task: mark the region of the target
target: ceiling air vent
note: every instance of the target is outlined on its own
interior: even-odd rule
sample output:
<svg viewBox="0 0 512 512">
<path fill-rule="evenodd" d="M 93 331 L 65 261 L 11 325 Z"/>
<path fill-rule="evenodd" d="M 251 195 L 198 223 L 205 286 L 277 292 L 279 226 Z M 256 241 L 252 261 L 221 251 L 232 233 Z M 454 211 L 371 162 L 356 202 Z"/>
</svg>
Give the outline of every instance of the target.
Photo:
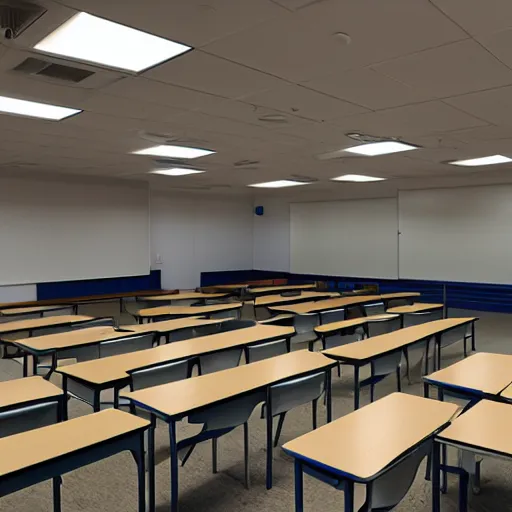
<svg viewBox="0 0 512 512">
<path fill-rule="evenodd" d="M 45 8 L 35 4 L 18 0 L 0 0 L 0 27 L 6 39 L 14 39 L 46 12 Z"/>
<path fill-rule="evenodd" d="M 54 63 L 31 57 L 26 59 L 14 68 L 13 69 L 14 71 L 35 76 L 41 76 L 67 82 L 78 83 L 93 75 L 93 71 L 86 70 L 69 66 Z"/>
</svg>

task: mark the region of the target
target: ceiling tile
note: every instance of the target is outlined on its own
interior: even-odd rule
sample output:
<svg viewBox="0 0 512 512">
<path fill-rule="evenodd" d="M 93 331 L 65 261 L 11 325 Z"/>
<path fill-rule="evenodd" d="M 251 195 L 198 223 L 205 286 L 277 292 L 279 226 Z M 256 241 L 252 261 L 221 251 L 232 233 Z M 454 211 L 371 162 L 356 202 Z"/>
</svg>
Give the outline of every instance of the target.
<svg viewBox="0 0 512 512">
<path fill-rule="evenodd" d="M 433 101 L 424 103 L 353 116 L 331 121 L 335 125 L 342 127 L 346 133 L 353 131 L 381 137 L 394 137 L 403 138 L 406 142 L 408 137 L 444 132 L 488 124 L 440 101 Z"/>
<path fill-rule="evenodd" d="M 495 57 L 509 67 L 512 67 L 512 53 L 511 49 L 512 43 L 512 29 L 511 29 L 489 34 L 478 37 L 478 41 L 484 45 Z"/>
<path fill-rule="evenodd" d="M 218 57 L 198 51 L 194 51 L 186 54 L 179 58 L 172 60 L 146 72 L 144 76 L 151 79 L 228 98 L 238 98 L 279 85 L 279 79 Z"/>
<path fill-rule="evenodd" d="M 497 60 L 476 42 L 472 40 L 466 40 L 393 60 L 372 67 L 378 72 L 414 87 L 417 90 L 435 97 L 446 97 L 512 83 L 512 71 Z"/>
<path fill-rule="evenodd" d="M 248 96 L 244 100 L 245 102 L 276 109 L 282 112 L 296 115 L 302 117 L 319 121 L 365 112 L 367 109 L 311 90 L 301 86 L 290 84 L 283 84 L 268 91 Z"/>
<path fill-rule="evenodd" d="M 304 82 L 303 86 L 361 105 L 373 110 L 394 107 L 433 99 L 433 96 L 425 92 L 421 92 L 408 85 L 379 73 L 370 68 L 348 71 L 338 71 L 334 74 Z"/>
</svg>

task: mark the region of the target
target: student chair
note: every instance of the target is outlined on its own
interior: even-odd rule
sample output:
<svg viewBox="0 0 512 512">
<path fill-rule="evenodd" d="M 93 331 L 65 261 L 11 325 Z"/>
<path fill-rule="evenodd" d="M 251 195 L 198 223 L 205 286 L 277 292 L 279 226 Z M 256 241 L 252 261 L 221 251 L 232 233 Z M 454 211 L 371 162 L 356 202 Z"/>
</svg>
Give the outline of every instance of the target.
<svg viewBox="0 0 512 512">
<path fill-rule="evenodd" d="M 185 359 L 180 361 L 175 361 L 167 363 L 163 363 L 147 368 L 139 369 L 127 372 L 130 376 L 130 391 L 136 391 L 150 387 L 185 379 L 189 377 L 190 363 L 190 359 Z"/>
<path fill-rule="evenodd" d="M 246 361 L 248 363 L 259 361 L 272 357 L 284 354 L 288 352 L 288 344 L 287 339 L 278 339 L 280 340 L 269 341 L 247 346 L 245 351 Z"/>
<path fill-rule="evenodd" d="M 129 336 L 124 338 L 120 338 L 103 342 L 99 344 L 99 357 L 101 358 L 143 350 L 153 348 L 155 341 L 155 333 L 149 333 L 141 335 Z"/>
<path fill-rule="evenodd" d="M 254 320 L 238 320 L 230 320 L 220 323 L 219 328 L 219 332 L 227 332 L 240 329 L 248 328 L 257 325 L 257 322 Z"/>
<path fill-rule="evenodd" d="M 319 315 L 316 313 L 306 313 L 293 316 L 293 326 L 295 329 L 296 334 L 291 337 L 291 346 L 297 349 L 303 349 L 307 343 L 309 348 L 311 351 L 314 343 L 319 338 L 314 330 L 315 327 L 319 325 Z"/>
<path fill-rule="evenodd" d="M 386 310 L 384 302 L 375 302 L 377 303 L 366 304 L 363 306 L 365 311 L 365 315 L 368 316 L 374 315 L 383 314 L 387 311 Z"/>
<path fill-rule="evenodd" d="M 239 365 L 243 350 L 242 348 L 232 348 L 208 354 L 202 355 L 199 358 L 199 374 L 203 375 L 236 367 Z"/>
<path fill-rule="evenodd" d="M 346 312 L 344 308 L 338 309 L 320 312 L 320 322 L 322 325 L 325 324 L 337 322 L 345 320 Z"/>
</svg>

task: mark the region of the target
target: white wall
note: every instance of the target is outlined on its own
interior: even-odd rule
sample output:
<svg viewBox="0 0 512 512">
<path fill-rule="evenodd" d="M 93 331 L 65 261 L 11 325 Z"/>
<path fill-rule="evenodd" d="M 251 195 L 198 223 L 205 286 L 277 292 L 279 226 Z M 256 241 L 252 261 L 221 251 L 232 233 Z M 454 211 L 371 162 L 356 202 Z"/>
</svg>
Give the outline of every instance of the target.
<svg viewBox="0 0 512 512">
<path fill-rule="evenodd" d="M 247 200 L 240 201 L 227 199 L 210 200 L 204 197 L 179 197 L 168 195 L 153 194 L 151 201 L 151 246 L 152 268 L 162 270 L 162 288 L 192 288 L 200 285 L 200 272 L 231 270 L 245 270 L 253 268 L 253 211 L 252 202 Z"/>
</svg>

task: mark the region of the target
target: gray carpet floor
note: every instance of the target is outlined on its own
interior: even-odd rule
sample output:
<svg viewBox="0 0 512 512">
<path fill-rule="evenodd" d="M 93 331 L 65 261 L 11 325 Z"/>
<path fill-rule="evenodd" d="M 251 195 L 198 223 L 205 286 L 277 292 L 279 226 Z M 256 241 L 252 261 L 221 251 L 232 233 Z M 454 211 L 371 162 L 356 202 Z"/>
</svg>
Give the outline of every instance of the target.
<svg viewBox="0 0 512 512">
<path fill-rule="evenodd" d="M 293 511 L 294 506 L 293 462 L 277 447 L 274 456 L 274 488 L 268 492 L 265 487 L 265 423 L 260 418 L 258 407 L 250 419 L 250 455 L 251 489 L 246 491 L 243 484 L 243 429 L 236 430 L 219 440 L 219 473 L 211 473 L 211 449 L 208 443 L 199 446 L 184 467 L 179 469 L 179 500 L 181 512 Z M 130 455 L 124 453 L 65 475 L 62 491 L 62 512 L 125 512 L 137 510 L 136 466 Z M 485 458 L 482 465 L 482 493 L 477 496 L 470 496 L 470 511 L 475 512 L 499 512 L 512 511 L 512 461 Z M 451 310 L 449 316 L 479 316 L 480 320 L 477 324 L 477 348 L 481 351 L 512 354 L 512 344 L 509 337 L 512 326 L 512 315 Z M 51 484 L 43 483 L 0 499 L 0 510 L 22 512 L 49 512 L 52 508 Z M 331 512 L 343 510 L 343 493 L 307 476 L 304 483 L 305 511 Z M 156 437 L 157 461 L 156 475 L 157 512 L 169 510 L 169 466 L 167 430 L 162 422 L 158 427 Z M 431 510 L 431 483 L 424 480 L 423 464 L 407 496 L 395 510 L 399 512 L 427 512 Z M 338 418 L 351 412 L 353 407 L 352 376 L 350 369 L 344 369 L 340 380 L 333 372 L 333 419 Z M 282 433 L 281 444 L 311 430 L 311 406 L 305 406 L 292 411 L 287 416 Z M 442 512 L 457 511 L 457 479 L 450 475 L 448 491 L 442 498 Z M 7 380 L 21 377 L 21 367 L 13 361 L 0 360 L 0 380 Z M 104 304 L 84 307 L 81 312 L 96 315 L 118 315 L 117 306 Z M 423 394 L 418 365 L 415 369 L 412 386 L 403 378 L 403 392 L 419 395 Z M 443 354 L 443 367 L 462 358 L 462 348 L 459 344 L 448 348 Z M 69 403 L 69 416 L 73 418 L 91 413 L 91 407 L 72 399 Z M 391 377 L 377 385 L 377 398 L 395 390 L 395 380 Z M 179 428 L 178 437 L 197 427 L 183 424 Z M 325 409 L 320 405 L 319 412 L 320 425 L 325 421 Z M 368 392 L 362 391 L 362 405 L 369 403 Z M 123 323 L 132 323 L 130 317 L 124 316 Z M 376 436 L 379 426 L 375 425 Z"/>
</svg>

